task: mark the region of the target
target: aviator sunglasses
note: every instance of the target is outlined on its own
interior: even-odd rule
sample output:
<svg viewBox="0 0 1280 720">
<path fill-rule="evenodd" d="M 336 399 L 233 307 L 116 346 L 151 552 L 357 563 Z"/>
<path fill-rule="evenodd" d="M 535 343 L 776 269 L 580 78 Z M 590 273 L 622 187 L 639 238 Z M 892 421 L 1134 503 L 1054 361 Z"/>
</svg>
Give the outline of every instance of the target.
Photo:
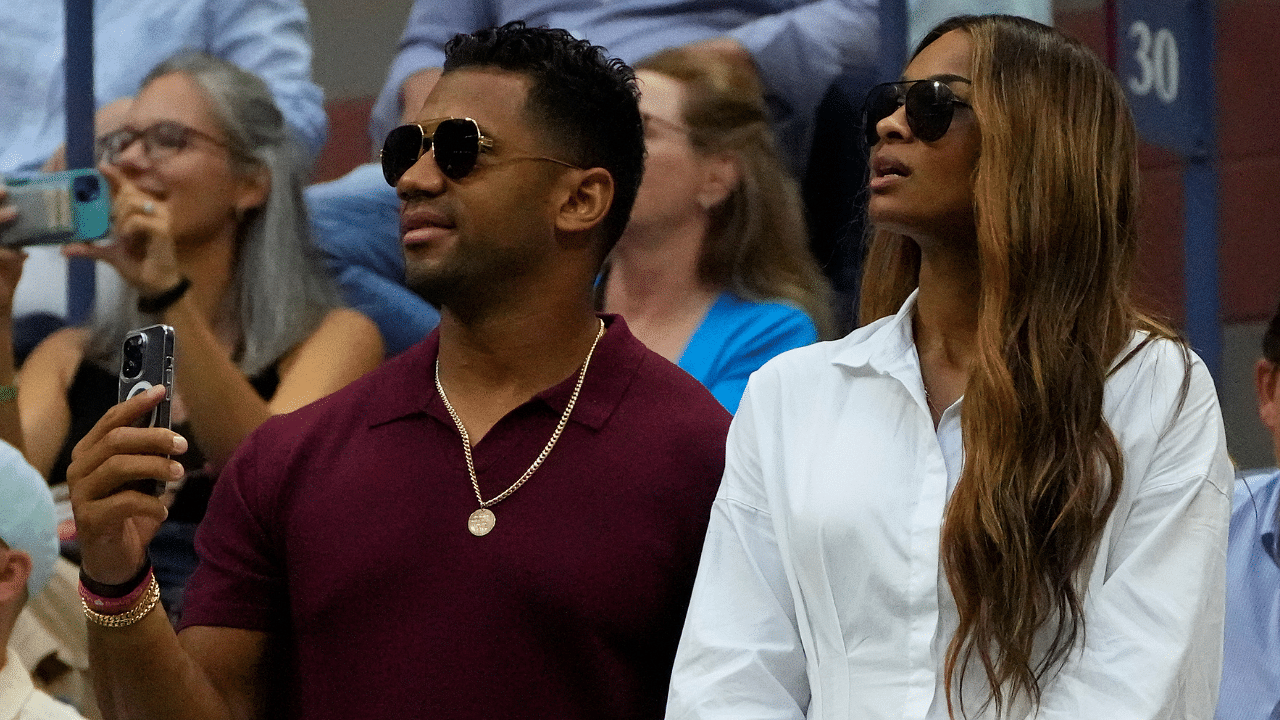
<svg viewBox="0 0 1280 720">
<path fill-rule="evenodd" d="M 947 83 L 952 82 L 970 83 L 968 79 L 952 76 L 942 78 L 890 82 L 877 85 L 869 92 L 863 107 L 864 139 L 868 148 L 874 146 L 880 139 L 876 127 L 878 122 L 894 113 L 900 107 L 905 105 L 908 125 L 915 136 L 927 142 L 940 140 L 949 129 L 954 113 L 954 106 L 971 107 L 968 103 L 959 100 Z"/>
<path fill-rule="evenodd" d="M 476 121 L 470 118 L 448 118 L 439 121 L 430 134 L 419 124 L 410 124 L 397 127 L 388 134 L 380 155 L 384 178 L 392 187 L 396 186 L 399 180 L 427 152 L 431 150 L 436 164 L 444 175 L 454 181 L 461 180 L 474 170 L 480 153 L 493 149 L 493 141 L 482 134 Z M 502 162 L 521 160 L 538 160 L 552 162 L 578 170 L 578 166 L 553 158 L 541 156 L 518 156 L 506 158 Z"/>
</svg>

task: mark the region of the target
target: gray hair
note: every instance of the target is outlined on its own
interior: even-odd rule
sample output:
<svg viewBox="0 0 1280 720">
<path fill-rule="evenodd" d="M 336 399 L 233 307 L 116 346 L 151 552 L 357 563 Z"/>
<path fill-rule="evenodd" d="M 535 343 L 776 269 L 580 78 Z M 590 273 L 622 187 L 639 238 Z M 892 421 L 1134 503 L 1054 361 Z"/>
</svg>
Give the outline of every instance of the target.
<svg viewBox="0 0 1280 720">
<path fill-rule="evenodd" d="M 302 192 L 306 177 L 304 155 L 288 131 L 284 119 L 264 81 L 229 62 L 202 52 L 183 52 L 157 65 L 143 80 L 142 87 L 163 76 L 181 72 L 202 89 L 228 141 L 234 169 L 248 173 L 263 168 L 270 174 L 270 192 L 263 206 L 249 210 L 240 218 L 230 292 L 241 335 L 235 357 L 240 370 L 252 378 L 310 335 L 331 309 L 340 305 L 337 291 L 312 240 Z M 87 357 L 110 368 L 118 361 L 120 343 L 127 332 L 154 322 L 136 310 L 137 292 L 126 286 L 116 312 L 94 316 Z"/>
</svg>

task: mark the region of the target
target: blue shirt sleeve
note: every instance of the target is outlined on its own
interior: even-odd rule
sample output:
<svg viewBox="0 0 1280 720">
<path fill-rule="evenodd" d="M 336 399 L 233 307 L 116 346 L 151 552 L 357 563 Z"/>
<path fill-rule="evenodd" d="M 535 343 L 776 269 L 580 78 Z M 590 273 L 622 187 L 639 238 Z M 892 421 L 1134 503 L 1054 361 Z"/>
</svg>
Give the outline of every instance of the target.
<svg viewBox="0 0 1280 720">
<path fill-rule="evenodd" d="M 301 148 L 314 160 L 324 145 L 327 133 L 327 118 L 323 106 L 323 92 L 312 78 L 312 53 L 309 17 L 301 0 L 217 0 L 207 4 L 214 17 L 207 51 L 261 77 L 267 84 Z"/>
<path fill-rule="evenodd" d="M 314 159 L 324 143 L 327 130 L 322 91 L 311 79 L 312 52 L 309 18 L 301 0 L 150 0 L 142 4 L 129 0 L 98 0 L 94 5 L 95 107 L 136 94 L 142 79 L 155 65 L 184 49 L 201 50 L 223 58 L 263 78 L 301 146 Z M 0 27 L 4 27 L 5 41 L 0 44 L 0 170 L 34 169 L 46 160 L 65 139 L 65 63 L 62 2 L 6 2 L 0 4 Z"/>
<path fill-rule="evenodd" d="M 420 340 L 439 323 L 439 313 L 404 284 L 405 265 L 399 242 L 399 202 L 394 190 L 383 180 L 380 165 L 370 163 L 358 167 L 343 177 L 330 182 L 312 185 L 305 190 L 315 241 L 342 290 L 346 302 L 372 319 L 379 326 L 388 358 L 398 354 Z"/>
<path fill-rule="evenodd" d="M 762 16 L 733 30 L 729 35 L 743 44 L 751 53 L 771 96 L 791 114 L 806 118 L 812 113 L 835 78 L 843 69 L 871 67 L 876 63 L 878 45 L 879 19 L 878 3 L 873 0 L 818 0 L 799 4 L 777 13 Z"/>
<path fill-rule="evenodd" d="M 783 303 L 747 301 L 725 292 L 713 305 L 702 323 L 691 338 L 678 364 L 702 383 L 730 413 L 736 412 L 750 375 L 773 357 L 785 351 L 816 342 L 818 338 L 815 326 L 803 311 Z"/>
<path fill-rule="evenodd" d="M 1223 669 L 1216 720 L 1280 720 L 1280 553 L 1277 548 L 1277 535 L 1280 531 L 1280 471 L 1270 469 L 1240 473 L 1236 483 L 1227 554 L 1227 587 Z"/>
<path fill-rule="evenodd" d="M 402 113 L 400 89 L 407 78 L 420 70 L 442 66 L 444 58 L 444 46 L 454 35 L 500 24 L 490 3 L 480 0 L 415 0 L 399 45 L 399 51 L 390 68 L 385 83 L 372 109 L 369 130 L 376 146 L 380 146 L 385 135 L 398 124 Z"/>
</svg>

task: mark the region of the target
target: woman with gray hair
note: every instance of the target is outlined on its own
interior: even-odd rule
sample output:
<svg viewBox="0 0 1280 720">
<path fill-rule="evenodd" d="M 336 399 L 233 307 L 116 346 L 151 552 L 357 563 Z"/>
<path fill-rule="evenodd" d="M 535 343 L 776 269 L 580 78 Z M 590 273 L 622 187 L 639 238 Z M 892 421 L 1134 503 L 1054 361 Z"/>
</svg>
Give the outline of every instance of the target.
<svg viewBox="0 0 1280 720">
<path fill-rule="evenodd" d="M 186 53 L 162 63 L 146 77 L 120 128 L 99 138 L 100 168 L 112 186 L 113 241 L 108 245 L 68 245 L 65 254 L 108 262 L 127 283 L 117 310 L 97 315 L 90 326 L 59 331 L 37 346 L 18 374 L 21 388 L 16 403 L 0 401 L 0 433 L 18 423 L 25 455 L 53 484 L 63 481 L 75 444 L 116 401 L 119 345 L 127 330 L 159 322 L 173 326 L 177 340 L 172 418 L 190 448 L 177 458 L 187 471 L 174 505 L 152 551 L 159 580 L 178 593 L 195 563 L 190 541 L 218 472 L 242 439 L 272 415 L 291 411 L 333 392 L 377 365 L 382 357 L 381 338 L 372 322 L 354 311 L 338 307 L 337 296 L 311 243 L 301 196 L 303 172 L 280 113 L 263 81 L 227 62 L 202 53 Z M 14 275 L 21 263 L 2 263 L 0 274 Z M 17 277 L 0 284 L 11 291 Z"/>
</svg>

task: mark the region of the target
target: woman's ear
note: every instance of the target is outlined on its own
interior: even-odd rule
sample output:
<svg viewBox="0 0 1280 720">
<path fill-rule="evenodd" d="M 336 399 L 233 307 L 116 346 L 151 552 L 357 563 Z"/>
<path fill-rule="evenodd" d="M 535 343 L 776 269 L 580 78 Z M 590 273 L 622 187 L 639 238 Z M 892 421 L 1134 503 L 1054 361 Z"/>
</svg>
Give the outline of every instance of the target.
<svg viewBox="0 0 1280 720">
<path fill-rule="evenodd" d="M 271 188 L 271 170 L 265 165 L 259 164 L 249 170 L 241 176 L 235 203 L 237 217 L 242 217 L 247 211 L 264 206 L 269 196 Z"/>
<path fill-rule="evenodd" d="M 568 233 L 579 233 L 593 229 L 603 221 L 611 206 L 614 194 L 614 182 L 609 172 L 602 168 L 589 168 L 565 173 L 566 182 L 571 183 L 557 214 L 556 229 Z"/>
<path fill-rule="evenodd" d="M 739 185 L 741 181 L 742 172 L 740 164 L 734 156 L 727 154 L 712 156 L 704 160 L 705 176 L 702 188 L 697 195 L 697 200 L 703 209 L 710 210 L 725 202 Z"/>
</svg>

